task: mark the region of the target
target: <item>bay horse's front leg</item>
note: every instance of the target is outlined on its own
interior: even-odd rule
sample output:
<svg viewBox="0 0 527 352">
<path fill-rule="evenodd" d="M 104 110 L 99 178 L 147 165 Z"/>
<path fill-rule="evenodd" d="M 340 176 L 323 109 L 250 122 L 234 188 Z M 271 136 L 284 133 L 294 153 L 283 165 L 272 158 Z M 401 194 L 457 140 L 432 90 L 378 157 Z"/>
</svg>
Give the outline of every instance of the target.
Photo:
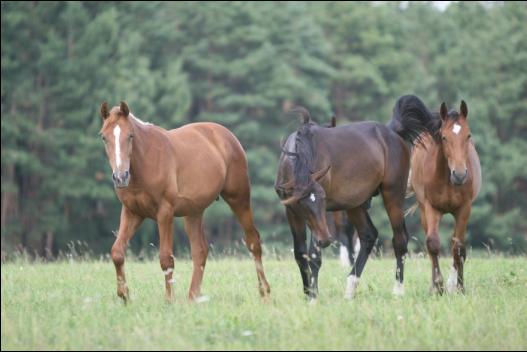
<svg viewBox="0 0 527 352">
<path fill-rule="evenodd" d="M 174 268 L 173 243 L 173 211 L 166 211 L 157 216 L 158 227 L 160 239 L 160 265 L 164 274 L 165 282 L 165 298 L 168 303 L 172 302 L 173 298 L 173 289 L 172 289 L 174 281 L 172 277 Z"/>
<path fill-rule="evenodd" d="M 186 231 L 190 242 L 193 265 L 193 270 L 191 283 L 188 294 L 188 299 L 191 301 L 199 301 L 201 298 L 201 286 L 208 254 L 208 244 L 203 231 L 202 222 L 202 214 L 195 216 L 188 216 L 184 218 L 185 230 Z"/>
<path fill-rule="evenodd" d="M 123 206 L 121 212 L 120 223 L 117 238 L 112 246 L 111 255 L 116 270 L 117 284 L 117 295 L 126 303 L 129 298 L 129 290 L 126 282 L 124 270 L 125 253 L 130 239 L 142 222 L 143 218 L 136 215 Z"/>
<path fill-rule="evenodd" d="M 432 285 L 431 289 L 432 293 L 444 294 L 444 282 L 439 265 L 440 244 L 439 231 L 439 223 L 443 214 L 438 211 L 429 204 L 428 203 L 419 209 L 424 212 L 426 227 L 426 243 L 428 252 L 432 262 Z"/>
<path fill-rule="evenodd" d="M 454 214 L 455 220 L 456 221 L 454 233 L 452 240 L 452 244 L 453 266 L 447 282 L 447 289 L 449 293 L 455 292 L 457 290 L 462 293 L 464 293 L 464 277 L 463 279 L 464 263 L 466 258 L 465 239 L 466 228 L 471 210 L 471 204 L 462 208 Z"/>
</svg>

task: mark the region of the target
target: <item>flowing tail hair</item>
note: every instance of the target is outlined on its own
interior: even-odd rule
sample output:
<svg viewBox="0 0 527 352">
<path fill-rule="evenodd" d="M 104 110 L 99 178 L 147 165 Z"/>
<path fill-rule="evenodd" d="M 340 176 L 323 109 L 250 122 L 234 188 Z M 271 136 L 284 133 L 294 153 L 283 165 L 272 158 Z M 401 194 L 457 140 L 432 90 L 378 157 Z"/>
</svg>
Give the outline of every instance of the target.
<svg viewBox="0 0 527 352">
<path fill-rule="evenodd" d="M 421 135 L 424 131 L 434 135 L 438 132 L 440 120 L 436 119 L 420 99 L 414 95 L 405 95 L 398 99 L 393 109 L 392 120 L 386 125 L 391 129 L 402 137 L 403 139 L 412 144 L 419 143 L 421 140 Z"/>
</svg>

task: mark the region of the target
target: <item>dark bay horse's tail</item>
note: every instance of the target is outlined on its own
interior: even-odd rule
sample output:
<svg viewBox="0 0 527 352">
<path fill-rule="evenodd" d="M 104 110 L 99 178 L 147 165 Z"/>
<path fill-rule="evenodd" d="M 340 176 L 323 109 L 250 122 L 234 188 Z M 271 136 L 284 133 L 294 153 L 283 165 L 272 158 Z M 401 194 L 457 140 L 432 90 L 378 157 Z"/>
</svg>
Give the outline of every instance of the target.
<svg viewBox="0 0 527 352">
<path fill-rule="evenodd" d="M 413 144 L 417 141 L 419 141 L 421 133 L 427 132 L 433 135 L 436 133 L 439 127 L 439 121 L 434 118 L 432 114 L 420 99 L 414 95 L 406 95 L 399 98 L 394 106 L 392 118 L 387 126 L 407 141 Z"/>
</svg>

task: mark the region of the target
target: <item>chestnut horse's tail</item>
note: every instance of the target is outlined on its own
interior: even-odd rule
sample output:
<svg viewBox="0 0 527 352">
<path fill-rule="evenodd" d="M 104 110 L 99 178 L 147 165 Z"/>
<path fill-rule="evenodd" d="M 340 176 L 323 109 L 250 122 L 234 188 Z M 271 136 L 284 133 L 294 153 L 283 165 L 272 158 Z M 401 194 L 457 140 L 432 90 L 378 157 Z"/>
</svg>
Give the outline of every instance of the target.
<svg viewBox="0 0 527 352">
<path fill-rule="evenodd" d="M 392 118 L 387 126 L 402 137 L 405 140 L 413 144 L 420 141 L 420 136 L 423 132 L 427 132 L 433 135 L 437 133 L 439 126 L 439 120 L 434 118 L 432 114 L 420 99 L 414 95 L 405 95 L 398 99 L 393 110 Z"/>
</svg>

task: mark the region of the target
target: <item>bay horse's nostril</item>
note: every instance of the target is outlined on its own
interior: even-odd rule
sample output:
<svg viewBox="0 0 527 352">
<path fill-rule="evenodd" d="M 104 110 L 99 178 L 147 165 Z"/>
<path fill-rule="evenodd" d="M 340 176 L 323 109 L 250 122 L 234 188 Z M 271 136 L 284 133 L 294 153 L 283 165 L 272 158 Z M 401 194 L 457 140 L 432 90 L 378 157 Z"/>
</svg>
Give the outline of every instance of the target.
<svg viewBox="0 0 527 352">
<path fill-rule="evenodd" d="M 112 177 L 113 181 L 117 181 L 118 180 L 117 173 L 114 172 L 112 175 Z"/>
</svg>

